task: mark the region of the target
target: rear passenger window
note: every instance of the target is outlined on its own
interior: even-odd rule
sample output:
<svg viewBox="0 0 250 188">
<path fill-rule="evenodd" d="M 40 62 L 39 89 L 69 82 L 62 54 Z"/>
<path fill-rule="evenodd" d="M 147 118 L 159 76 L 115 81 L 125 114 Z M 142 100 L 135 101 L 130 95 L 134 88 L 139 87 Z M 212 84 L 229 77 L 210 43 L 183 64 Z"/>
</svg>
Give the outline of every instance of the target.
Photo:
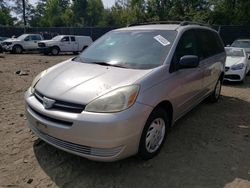
<svg viewBox="0 0 250 188">
<path fill-rule="evenodd" d="M 198 30 L 197 32 L 198 42 L 199 40 L 200 51 L 200 55 L 201 59 L 204 59 L 214 55 L 220 53 L 224 51 L 224 47 L 222 46 L 221 41 L 216 33 L 213 32 L 208 30 Z"/>
<path fill-rule="evenodd" d="M 71 41 L 75 41 L 75 37 L 70 37 L 71 39 Z"/>
</svg>

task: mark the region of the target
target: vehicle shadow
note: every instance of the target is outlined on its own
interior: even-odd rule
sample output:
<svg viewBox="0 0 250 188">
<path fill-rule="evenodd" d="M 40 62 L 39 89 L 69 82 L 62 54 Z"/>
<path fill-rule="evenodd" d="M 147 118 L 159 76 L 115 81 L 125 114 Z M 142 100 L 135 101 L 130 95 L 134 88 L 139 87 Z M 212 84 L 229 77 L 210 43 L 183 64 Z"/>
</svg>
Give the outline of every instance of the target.
<svg viewBox="0 0 250 188">
<path fill-rule="evenodd" d="M 110 163 L 93 162 L 77 156 L 72 155 L 57 149 L 43 142 L 36 141 L 33 147 L 38 162 L 46 174 L 60 187 L 88 187 L 92 188 L 99 187 L 106 188 L 115 187 L 168 187 L 175 188 L 179 187 L 192 188 L 199 188 L 224 187 L 227 183 L 231 182 L 236 178 L 250 180 L 250 162 L 249 158 L 250 154 L 250 103 L 237 98 L 223 96 L 221 100 L 215 104 L 204 102 L 190 112 L 176 123 L 170 132 L 162 149 L 158 156 L 148 161 L 142 161 L 136 157 L 132 157 L 121 161 Z"/>
</svg>

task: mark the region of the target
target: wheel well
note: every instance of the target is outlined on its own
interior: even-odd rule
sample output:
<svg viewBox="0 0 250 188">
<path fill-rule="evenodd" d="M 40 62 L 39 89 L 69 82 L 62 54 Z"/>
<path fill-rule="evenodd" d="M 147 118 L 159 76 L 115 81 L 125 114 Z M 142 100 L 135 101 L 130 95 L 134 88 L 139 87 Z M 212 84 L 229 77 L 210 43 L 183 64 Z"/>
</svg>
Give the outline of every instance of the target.
<svg viewBox="0 0 250 188">
<path fill-rule="evenodd" d="M 13 47 L 13 48 L 17 46 L 21 47 L 23 49 L 22 45 L 18 44 L 15 44 Z"/>
<path fill-rule="evenodd" d="M 161 108 L 167 111 L 168 113 L 169 118 L 170 122 L 170 125 L 172 125 L 173 115 L 173 107 L 171 103 L 172 102 L 167 101 L 163 101 L 159 103 L 155 108 L 156 109 L 157 108 Z"/>
<path fill-rule="evenodd" d="M 60 50 L 59 46 L 54 46 L 51 48 L 57 48 L 60 52 Z"/>
</svg>

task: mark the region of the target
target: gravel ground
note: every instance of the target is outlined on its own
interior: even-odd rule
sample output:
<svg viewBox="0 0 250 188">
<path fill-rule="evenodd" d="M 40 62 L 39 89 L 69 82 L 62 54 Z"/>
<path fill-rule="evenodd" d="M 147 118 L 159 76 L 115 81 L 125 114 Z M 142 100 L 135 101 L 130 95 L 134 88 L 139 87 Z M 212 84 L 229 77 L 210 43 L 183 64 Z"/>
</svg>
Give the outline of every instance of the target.
<svg viewBox="0 0 250 188">
<path fill-rule="evenodd" d="M 6 54 L 0 56 L 0 187 L 53 187 L 126 188 L 139 187 L 198 188 L 250 188 L 250 76 L 246 84 L 227 84 L 222 87 L 222 99 L 216 104 L 203 102 L 175 124 L 168 136 L 166 142 L 159 155 L 150 161 L 142 161 L 135 156 L 118 162 L 110 163 L 103 163 L 90 161 L 83 158 L 66 153 L 55 148 L 38 139 L 27 127 L 27 123 L 24 113 L 24 102 L 23 97 L 25 90 L 29 87 L 34 76 L 44 69 L 73 56 L 67 55 L 54 57 L 31 54 L 18 55 Z M 29 74 L 20 76 L 15 73 L 19 70 Z"/>
</svg>

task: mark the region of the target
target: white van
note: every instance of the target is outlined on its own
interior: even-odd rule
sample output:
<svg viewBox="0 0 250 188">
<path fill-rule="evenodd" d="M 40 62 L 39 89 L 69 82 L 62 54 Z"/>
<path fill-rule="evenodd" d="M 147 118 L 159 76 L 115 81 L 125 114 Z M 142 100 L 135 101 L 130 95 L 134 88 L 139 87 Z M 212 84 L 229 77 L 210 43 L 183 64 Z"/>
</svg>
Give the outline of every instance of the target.
<svg viewBox="0 0 250 188">
<path fill-rule="evenodd" d="M 59 35 L 49 40 L 45 40 L 38 43 L 39 51 L 47 55 L 48 54 L 57 55 L 61 52 L 72 52 L 75 54 L 82 51 L 86 48 L 93 42 L 90 36 L 83 36 L 65 35 Z"/>
</svg>

